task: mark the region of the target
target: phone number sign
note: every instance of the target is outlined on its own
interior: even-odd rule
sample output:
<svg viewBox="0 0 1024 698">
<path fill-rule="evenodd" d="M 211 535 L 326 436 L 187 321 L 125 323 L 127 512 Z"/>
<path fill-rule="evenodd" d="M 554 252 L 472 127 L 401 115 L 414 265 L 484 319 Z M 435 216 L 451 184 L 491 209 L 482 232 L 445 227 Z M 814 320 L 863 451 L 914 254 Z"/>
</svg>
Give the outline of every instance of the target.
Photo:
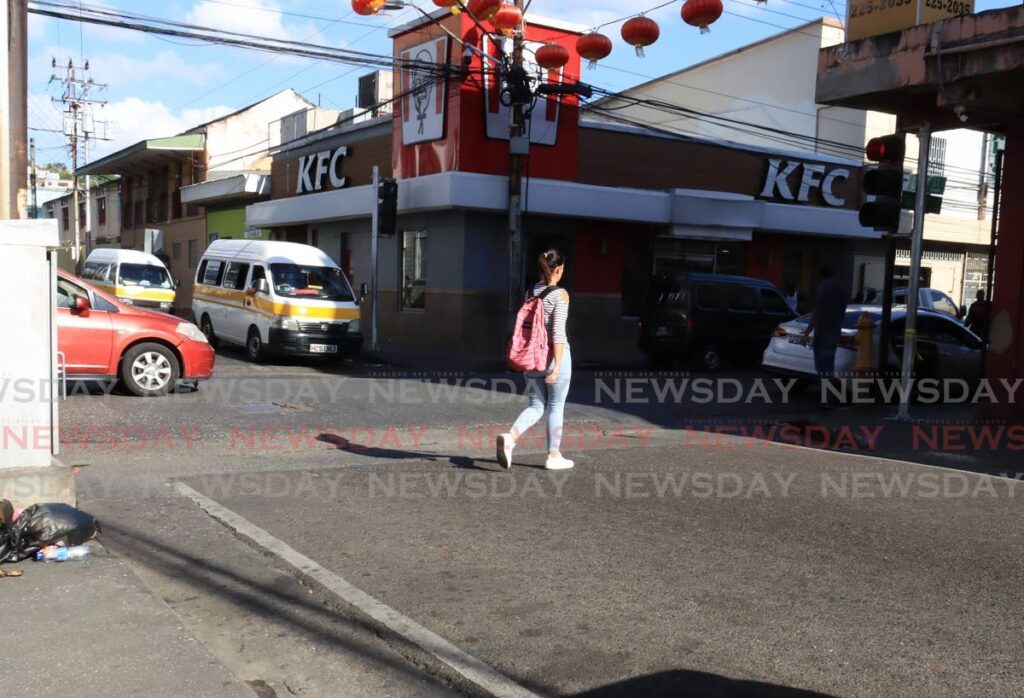
<svg viewBox="0 0 1024 698">
<path fill-rule="evenodd" d="M 847 30 L 846 41 L 852 41 L 874 36 L 895 32 L 921 24 L 926 24 L 974 12 L 974 0 L 849 0 L 848 5 Z"/>
</svg>

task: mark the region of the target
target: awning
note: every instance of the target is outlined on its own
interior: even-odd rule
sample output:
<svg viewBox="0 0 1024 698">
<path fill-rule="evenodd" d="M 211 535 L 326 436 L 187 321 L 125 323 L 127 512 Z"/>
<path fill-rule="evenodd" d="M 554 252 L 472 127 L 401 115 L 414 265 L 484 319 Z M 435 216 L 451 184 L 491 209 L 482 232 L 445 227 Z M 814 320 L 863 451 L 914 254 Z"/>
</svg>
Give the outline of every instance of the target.
<svg viewBox="0 0 1024 698">
<path fill-rule="evenodd" d="M 206 136 L 202 133 L 195 133 L 142 141 L 136 144 L 78 168 L 75 173 L 80 176 L 89 175 L 143 174 L 173 162 L 181 162 L 189 160 L 194 152 L 204 152 Z"/>
<path fill-rule="evenodd" d="M 251 173 L 243 173 L 237 175 L 221 178 L 187 186 L 180 189 L 182 203 L 202 205 L 206 206 L 221 203 L 254 201 L 270 194 L 270 178 L 269 174 Z"/>
<path fill-rule="evenodd" d="M 570 182 L 526 178 L 523 186 L 528 190 L 529 210 L 532 215 L 628 222 L 697 230 L 716 239 L 748 239 L 754 229 L 815 236 L 878 239 L 881 233 L 860 226 L 856 210 L 773 203 L 734 193 L 697 190 L 659 191 L 586 185 Z M 398 208 L 400 213 L 458 209 L 505 213 L 508 206 L 508 181 L 504 177 L 461 172 L 451 172 L 402 180 L 399 184 Z M 371 185 L 255 203 L 246 208 L 247 224 L 262 228 L 281 227 L 369 217 L 375 200 Z"/>
</svg>

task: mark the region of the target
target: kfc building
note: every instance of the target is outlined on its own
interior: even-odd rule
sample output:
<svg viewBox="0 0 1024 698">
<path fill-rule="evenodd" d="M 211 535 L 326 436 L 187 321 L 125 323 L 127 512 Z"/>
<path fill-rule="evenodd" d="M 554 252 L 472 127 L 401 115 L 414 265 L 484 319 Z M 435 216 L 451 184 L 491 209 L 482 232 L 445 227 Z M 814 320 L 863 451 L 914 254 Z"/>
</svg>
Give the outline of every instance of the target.
<svg viewBox="0 0 1024 698">
<path fill-rule="evenodd" d="M 854 253 L 881 248 L 880 234 L 859 226 L 861 163 L 821 155 L 769 150 L 602 121 L 580 113 L 577 97 L 540 97 L 532 108 L 523 202 L 528 264 L 544 249 L 558 246 L 569 258 L 564 284 L 573 295 L 570 334 L 577 360 L 598 360 L 636 355 L 636 323 L 652 274 L 686 269 L 748 275 L 811 292 L 817 266 L 828 263 L 839 273 L 851 269 Z M 399 181 L 398 233 L 379 242 L 379 325 L 381 349 L 465 355 L 468 364 L 503 354 L 509 311 L 509 254 L 508 225 L 509 115 L 493 73 L 482 69 L 476 56 L 469 74 L 405 71 L 396 77 L 394 113 L 361 123 L 341 124 L 312 134 L 274 155 L 270 200 L 247 207 L 247 225 L 272 230 L 275 238 L 314 244 L 332 255 L 350 273 L 354 286 L 370 281 L 372 167 Z M 393 30 L 395 57 L 462 66 L 463 49 L 438 26 L 425 20 Z M 537 19 L 528 26 L 528 46 L 551 40 L 572 49 L 581 28 Z M 435 13 L 446 28 L 484 51 L 493 51 L 468 17 Z M 580 58 L 570 49 L 571 61 L 562 71 L 547 74 L 549 82 L 580 80 Z"/>
</svg>

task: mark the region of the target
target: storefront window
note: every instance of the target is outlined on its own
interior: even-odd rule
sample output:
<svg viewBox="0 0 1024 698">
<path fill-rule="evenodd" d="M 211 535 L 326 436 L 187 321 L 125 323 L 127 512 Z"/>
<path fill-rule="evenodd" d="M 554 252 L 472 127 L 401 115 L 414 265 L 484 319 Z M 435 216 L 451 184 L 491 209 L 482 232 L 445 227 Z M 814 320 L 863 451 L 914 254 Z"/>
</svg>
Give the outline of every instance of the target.
<svg viewBox="0 0 1024 698">
<path fill-rule="evenodd" d="M 401 309 L 425 309 L 426 265 L 426 251 L 427 233 L 404 231 L 402 237 L 401 275 L 402 285 L 400 297 Z"/>
</svg>

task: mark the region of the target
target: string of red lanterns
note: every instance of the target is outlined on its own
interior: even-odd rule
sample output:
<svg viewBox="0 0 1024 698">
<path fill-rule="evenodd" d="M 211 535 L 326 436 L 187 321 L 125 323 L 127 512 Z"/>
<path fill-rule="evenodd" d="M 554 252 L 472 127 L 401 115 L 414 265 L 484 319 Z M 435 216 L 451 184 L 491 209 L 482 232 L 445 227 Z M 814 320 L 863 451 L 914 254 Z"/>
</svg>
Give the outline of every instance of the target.
<svg viewBox="0 0 1024 698">
<path fill-rule="evenodd" d="M 506 37 L 512 37 L 524 23 L 523 11 L 513 2 L 506 0 L 432 0 L 437 7 L 448 9 L 455 15 L 466 9 L 479 21 L 491 23 L 496 32 Z M 642 13 L 626 19 L 621 29 L 621 35 L 624 41 L 635 48 L 638 57 L 645 56 L 645 49 L 658 41 L 661 32 L 659 24 Z M 681 17 L 685 23 L 699 28 L 702 34 L 710 32 L 710 25 L 720 19 L 724 10 L 722 0 L 685 0 L 681 9 Z M 579 37 L 576 43 L 576 51 L 588 64 L 591 69 L 612 53 L 613 45 L 611 39 L 600 31 L 594 30 Z M 546 69 L 558 69 L 567 64 L 569 59 L 568 49 L 558 44 L 548 43 L 536 52 L 538 65 Z M 384 8 L 387 0 L 351 0 L 354 13 L 365 16 L 377 14 Z M 767 0 L 756 0 L 759 4 Z"/>
</svg>

